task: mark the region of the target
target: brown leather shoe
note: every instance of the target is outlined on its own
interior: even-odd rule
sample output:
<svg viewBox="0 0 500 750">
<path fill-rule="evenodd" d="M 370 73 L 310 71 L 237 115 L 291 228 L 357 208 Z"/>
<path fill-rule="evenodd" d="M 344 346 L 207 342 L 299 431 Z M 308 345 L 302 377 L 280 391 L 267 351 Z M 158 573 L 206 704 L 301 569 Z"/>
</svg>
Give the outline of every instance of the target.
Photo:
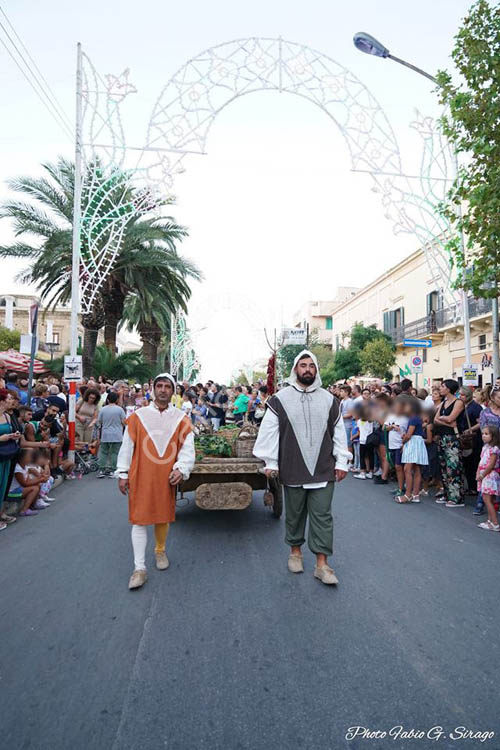
<svg viewBox="0 0 500 750">
<path fill-rule="evenodd" d="M 303 573 L 304 571 L 303 563 L 303 559 L 302 555 L 294 554 L 290 554 L 288 561 L 288 570 L 293 573 Z"/>
<path fill-rule="evenodd" d="M 327 565 L 323 565 L 321 566 L 315 566 L 314 577 L 318 578 L 322 583 L 330 585 L 334 584 L 338 584 L 338 580 L 332 568 Z"/>
<path fill-rule="evenodd" d="M 155 554 L 156 562 L 156 568 L 159 570 L 164 570 L 168 568 L 170 564 L 170 563 L 165 552 L 161 552 L 163 553 L 157 553 Z"/>
<path fill-rule="evenodd" d="M 142 587 L 147 580 L 147 575 L 146 570 L 134 570 L 134 571 L 129 581 L 129 589 L 134 589 Z"/>
</svg>

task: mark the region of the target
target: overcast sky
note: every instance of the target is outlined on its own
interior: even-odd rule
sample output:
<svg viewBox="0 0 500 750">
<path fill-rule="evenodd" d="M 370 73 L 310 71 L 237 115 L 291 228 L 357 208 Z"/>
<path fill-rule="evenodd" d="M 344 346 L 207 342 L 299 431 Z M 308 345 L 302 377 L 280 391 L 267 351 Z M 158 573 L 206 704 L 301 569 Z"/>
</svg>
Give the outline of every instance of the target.
<svg viewBox="0 0 500 750">
<path fill-rule="evenodd" d="M 395 236 L 367 175 L 352 172 L 349 154 L 341 132 L 323 111 L 305 99 L 268 90 L 238 98 L 218 115 L 208 137 L 207 154 L 185 157 L 185 170 L 173 187 L 178 202 L 171 212 L 191 233 L 179 250 L 199 264 L 206 280 L 194 288 L 191 322 L 196 341 L 205 376 L 225 381 L 242 363 L 269 356 L 262 331 L 292 322 L 292 314 L 307 299 L 332 299 L 337 285 L 361 286 L 417 248 L 417 239 L 408 235 Z M 396 64 L 360 54 L 352 44 L 352 35 L 360 29 L 374 34 L 396 54 L 432 72 L 449 65 L 454 33 L 470 3 L 465 0 L 420 0 L 419 4 L 402 0 L 307 0 L 256 0 L 245 4 L 228 0 L 134 3 L 129 0 L 88 0 L 78 4 L 60 0 L 6 0 L 1 5 L 70 116 L 74 118 L 74 76 L 76 44 L 79 40 L 101 74 L 122 72 L 127 66 L 138 93 L 130 96 L 123 110 L 128 145 L 144 145 L 147 125 L 159 92 L 178 68 L 207 48 L 239 37 L 280 37 L 313 47 L 352 71 L 370 90 L 382 106 L 396 134 L 407 172 L 417 169 L 420 142 L 409 126 L 416 109 L 434 116 L 438 110 L 431 83 Z M 54 160 L 60 153 L 71 158 L 73 147 L 43 107 L 5 51 L 0 46 L 2 157 L 0 163 L 0 198 L 6 195 L 5 180 L 14 175 L 39 173 L 41 162 Z M 23 265 L 3 261 L 1 294 L 21 289 L 14 277 Z M 0 243 L 11 238 L 6 222 L 0 223 Z"/>
</svg>

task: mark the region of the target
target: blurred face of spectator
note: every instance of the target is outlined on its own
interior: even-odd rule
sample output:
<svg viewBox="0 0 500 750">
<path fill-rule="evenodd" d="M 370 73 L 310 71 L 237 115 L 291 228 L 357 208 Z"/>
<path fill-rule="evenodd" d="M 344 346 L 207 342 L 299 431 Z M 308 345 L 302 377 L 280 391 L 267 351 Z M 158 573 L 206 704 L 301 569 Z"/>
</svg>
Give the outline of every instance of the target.
<svg viewBox="0 0 500 750">
<path fill-rule="evenodd" d="M 15 400 L 12 394 L 10 393 L 9 393 L 6 398 L 4 404 L 7 411 L 11 410 L 14 408 Z"/>
<path fill-rule="evenodd" d="M 495 387 L 491 392 L 491 401 L 494 405 L 496 408 L 500 408 L 500 386 L 495 386 Z"/>
<path fill-rule="evenodd" d="M 369 401 L 370 399 L 371 393 L 369 389 L 367 388 L 362 390 L 362 397 L 364 401 Z"/>
<path fill-rule="evenodd" d="M 59 409 L 57 405 L 52 404 L 47 407 L 46 414 L 46 416 L 52 416 L 57 417 L 59 413 Z"/>
</svg>

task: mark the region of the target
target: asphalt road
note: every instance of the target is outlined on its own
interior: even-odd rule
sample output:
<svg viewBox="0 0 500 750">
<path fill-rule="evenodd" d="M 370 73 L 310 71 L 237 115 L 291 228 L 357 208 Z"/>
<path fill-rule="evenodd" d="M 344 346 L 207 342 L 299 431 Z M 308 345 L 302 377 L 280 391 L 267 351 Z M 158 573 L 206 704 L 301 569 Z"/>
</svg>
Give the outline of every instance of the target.
<svg viewBox="0 0 500 750">
<path fill-rule="evenodd" d="M 0 685 L 0 747 L 9 750 L 268 750 L 360 748 L 500 748 L 498 627 L 500 622 L 498 587 L 500 535 L 478 530 L 470 510 L 449 510 L 428 499 L 420 506 L 397 506 L 385 488 L 348 478 L 335 492 L 335 569 L 340 580 L 338 588 L 325 586 L 313 578 L 313 557 L 306 552 L 306 574 L 293 576 L 287 572 L 283 522 L 273 519 L 258 492 L 247 511 L 211 512 L 198 510 L 193 502 L 180 510 L 167 545 L 172 567 L 161 573 L 151 566 L 149 581 L 141 591 L 129 592 L 127 586 L 132 564 L 126 504 L 113 481 L 92 476 L 56 489 L 57 502 L 37 517 L 22 519 L 0 535 L 1 594 Z M 386 732 L 398 725 L 423 732 L 440 725 L 447 734 L 439 739 L 346 739 L 347 730 L 355 725 Z M 446 735 L 461 725 L 473 731 L 495 731 L 492 740 L 453 740 Z"/>
</svg>

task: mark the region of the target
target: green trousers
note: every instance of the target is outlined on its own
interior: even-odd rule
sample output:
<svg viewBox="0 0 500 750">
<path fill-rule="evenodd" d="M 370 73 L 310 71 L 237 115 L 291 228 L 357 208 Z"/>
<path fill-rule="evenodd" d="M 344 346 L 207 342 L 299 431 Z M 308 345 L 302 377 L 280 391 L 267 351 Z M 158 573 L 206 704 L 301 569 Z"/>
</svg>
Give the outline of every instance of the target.
<svg viewBox="0 0 500 750">
<path fill-rule="evenodd" d="M 105 471 L 103 470 L 109 469 L 114 472 L 116 469 L 117 459 L 121 443 L 117 442 L 101 442 L 99 447 L 98 462 L 100 470 Z M 108 461 L 110 465 L 108 467 Z"/>
<path fill-rule="evenodd" d="M 285 486 L 285 495 L 286 527 L 285 542 L 290 546 L 302 546 L 305 541 L 305 529 L 307 516 L 309 517 L 308 538 L 308 548 L 315 554 L 331 555 L 333 550 L 333 519 L 331 511 L 331 506 L 333 498 L 334 482 L 329 482 L 325 488 L 319 489 L 305 489 L 301 487 L 293 487 Z"/>
</svg>

